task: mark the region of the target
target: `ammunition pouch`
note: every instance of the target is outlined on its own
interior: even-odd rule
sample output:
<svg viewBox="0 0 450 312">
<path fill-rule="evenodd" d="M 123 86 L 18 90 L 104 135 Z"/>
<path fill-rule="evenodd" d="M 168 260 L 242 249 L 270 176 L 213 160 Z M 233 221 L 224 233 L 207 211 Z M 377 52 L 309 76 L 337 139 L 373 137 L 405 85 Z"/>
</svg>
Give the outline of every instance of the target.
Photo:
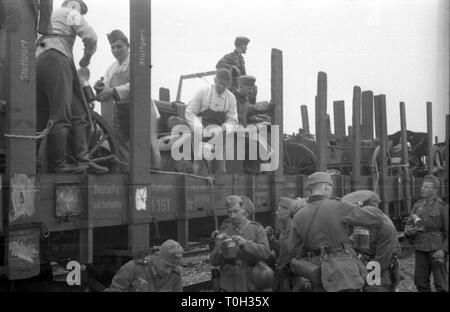
<svg viewBox="0 0 450 312">
<path fill-rule="evenodd" d="M 312 281 L 310 282 L 316 285 L 320 285 L 322 284 L 321 277 L 321 269 L 320 265 L 315 264 L 302 258 L 294 258 L 290 263 L 290 270 L 296 275 L 298 275 Z"/>
</svg>

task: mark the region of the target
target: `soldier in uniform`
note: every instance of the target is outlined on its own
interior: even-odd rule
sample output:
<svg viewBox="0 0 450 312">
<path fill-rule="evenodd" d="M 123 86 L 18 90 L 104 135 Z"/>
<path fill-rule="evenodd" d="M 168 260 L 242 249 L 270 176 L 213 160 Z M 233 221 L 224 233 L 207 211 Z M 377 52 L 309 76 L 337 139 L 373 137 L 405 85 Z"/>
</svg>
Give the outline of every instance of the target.
<svg viewBox="0 0 450 312">
<path fill-rule="evenodd" d="M 181 272 L 177 267 L 181 264 L 183 249 L 179 243 L 172 240 L 168 240 L 162 244 L 158 253 L 152 257 L 148 256 L 143 259 L 133 260 L 124 265 L 116 274 L 113 279 L 111 286 L 105 291 L 110 292 L 182 292 L 182 283 Z"/>
<path fill-rule="evenodd" d="M 225 203 L 229 219 L 224 221 L 216 236 L 216 246 L 214 247 L 210 256 L 210 261 L 213 266 L 219 266 L 221 290 L 227 292 L 242 292 L 255 291 L 259 286 L 254 284 L 251 279 L 253 267 L 260 261 L 266 261 L 270 255 L 269 245 L 266 233 L 262 225 L 257 222 L 248 220 L 248 216 L 252 215 L 255 211 L 247 211 L 251 205 L 244 205 L 241 197 L 237 196 L 228 196 Z M 224 245 L 227 240 L 227 246 Z M 226 237 L 226 240 L 221 238 Z"/>
<path fill-rule="evenodd" d="M 345 195 L 342 199 L 353 204 L 357 204 L 368 209 L 376 209 L 383 214 L 383 222 L 381 226 L 377 228 L 372 227 L 368 229 L 369 237 L 369 249 L 359 247 L 356 243 L 355 250 L 360 253 L 364 263 L 372 261 L 377 261 L 380 265 L 381 273 L 381 285 L 366 285 L 363 291 L 370 292 L 390 292 L 395 291 L 395 288 L 399 281 L 398 277 L 399 273 L 398 257 L 401 251 L 401 247 L 397 235 L 397 231 L 391 219 L 378 209 L 379 203 L 381 202 L 379 196 L 374 192 L 367 190 L 362 190 Z"/>
<path fill-rule="evenodd" d="M 252 91 L 255 86 L 256 78 L 252 76 L 246 75 L 238 77 L 238 88 L 232 91 L 236 99 L 237 107 L 238 118 L 239 124 L 246 128 L 249 123 L 253 123 L 249 119 L 257 114 L 268 113 L 273 109 L 274 105 L 271 103 L 263 110 L 258 107 L 254 104 L 250 104 L 249 97 Z M 257 159 L 253 160 L 249 160 L 249 149 L 248 140 L 246 140 L 246 160 L 244 160 L 244 173 L 256 174 L 260 174 L 260 160 Z"/>
<path fill-rule="evenodd" d="M 439 180 L 433 176 L 426 176 L 421 187 L 421 194 L 423 199 L 416 202 L 405 227 L 405 236 L 413 242 L 415 249 L 415 269 L 414 282 L 419 292 L 430 292 L 430 274 L 433 273 L 435 287 L 437 292 L 448 292 L 448 274 L 447 270 L 448 252 L 448 219 L 449 215 L 448 204 L 438 197 L 438 190 L 440 186 Z"/>
<path fill-rule="evenodd" d="M 293 257 L 307 258 L 312 265 L 320 268 L 320 277 L 314 280 L 313 291 L 359 291 L 364 287 L 366 272 L 364 267 L 349 243 L 348 236 L 348 225 L 369 227 L 381 225 L 383 218 L 381 213 L 375 210 L 370 210 L 331 198 L 332 192 L 332 181 L 330 175 L 324 172 L 317 172 L 308 177 L 307 186 L 310 194 L 307 205 L 296 213 L 288 242 L 288 249 Z"/>
<path fill-rule="evenodd" d="M 245 61 L 243 55 L 246 53 L 248 44 L 251 41 L 245 37 L 237 37 L 235 40 L 235 49 L 233 52 L 226 55 L 220 59 L 216 66 L 217 69 L 222 68 L 226 68 L 231 72 L 232 76 L 232 83 L 230 91 L 235 90 L 238 86 L 238 80 L 237 82 L 238 77 L 242 75 L 246 75 Z"/>
<path fill-rule="evenodd" d="M 287 248 L 287 242 L 292 226 L 292 220 L 298 206 L 298 201 L 287 197 L 281 197 L 278 203 L 278 207 L 275 213 L 279 226 L 279 234 L 277 239 L 275 234 L 271 227 L 267 227 L 266 230 L 268 237 L 270 246 L 273 254 L 275 254 L 275 281 L 273 290 L 277 292 L 288 292 L 294 290 L 298 290 L 302 285 L 301 277 L 296 276 L 291 273 L 289 269 L 290 254 Z"/>
</svg>

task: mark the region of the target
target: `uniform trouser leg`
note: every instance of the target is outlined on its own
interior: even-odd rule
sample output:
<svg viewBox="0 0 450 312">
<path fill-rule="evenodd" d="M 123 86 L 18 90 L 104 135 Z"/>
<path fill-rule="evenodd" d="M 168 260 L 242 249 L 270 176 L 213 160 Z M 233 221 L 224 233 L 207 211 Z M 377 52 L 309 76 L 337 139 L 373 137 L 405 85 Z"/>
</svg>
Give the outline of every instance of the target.
<svg viewBox="0 0 450 312">
<path fill-rule="evenodd" d="M 416 287 L 419 292 L 431 292 L 430 280 L 431 266 L 430 258 L 429 256 L 430 252 L 415 251 L 415 264 L 414 283 Z"/>
<path fill-rule="evenodd" d="M 71 139 L 71 145 L 75 157 L 78 163 L 89 162 L 88 150 L 88 146 L 89 130 L 88 114 L 84 105 L 75 94 L 72 99 L 72 105 L 71 109 L 72 115 L 72 121 L 71 119 L 72 126 L 70 135 Z"/>
<path fill-rule="evenodd" d="M 130 114 L 130 104 L 115 104 L 114 112 L 113 125 L 113 130 L 118 142 L 118 155 L 119 159 L 125 162 L 129 162 L 129 153 L 130 131 L 130 124 L 129 120 Z"/>
<path fill-rule="evenodd" d="M 446 255 L 445 259 L 444 264 L 439 264 L 433 263 L 431 264 L 434 281 L 434 284 L 437 292 L 448 292 L 448 277 L 447 264 L 448 258 Z M 432 257 L 433 252 L 429 254 Z"/>
<path fill-rule="evenodd" d="M 49 160 L 49 169 L 51 170 L 64 164 L 66 160 L 66 141 L 71 118 L 71 107 L 73 92 L 73 77 L 69 59 L 59 52 L 55 50 L 49 50 L 38 57 L 36 70 L 37 74 L 37 110 L 38 128 L 44 128 L 45 119 L 48 113 L 48 119 L 52 120 L 54 124 L 48 138 Z"/>
</svg>

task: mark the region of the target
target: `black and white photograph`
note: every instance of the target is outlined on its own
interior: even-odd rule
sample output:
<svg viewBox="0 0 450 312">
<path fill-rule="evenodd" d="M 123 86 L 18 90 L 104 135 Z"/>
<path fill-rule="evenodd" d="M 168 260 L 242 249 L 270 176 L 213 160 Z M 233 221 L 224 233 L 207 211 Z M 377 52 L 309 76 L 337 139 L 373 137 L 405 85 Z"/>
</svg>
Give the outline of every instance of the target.
<svg viewBox="0 0 450 312">
<path fill-rule="evenodd" d="M 100 293 L 123 292 L 176 293 L 170 305 L 178 310 L 276 309 L 283 304 L 274 293 L 311 292 L 372 292 L 397 293 L 448 292 L 449 147 L 450 117 L 450 2 L 446 0 L 0 0 L 0 293 Z"/>
</svg>

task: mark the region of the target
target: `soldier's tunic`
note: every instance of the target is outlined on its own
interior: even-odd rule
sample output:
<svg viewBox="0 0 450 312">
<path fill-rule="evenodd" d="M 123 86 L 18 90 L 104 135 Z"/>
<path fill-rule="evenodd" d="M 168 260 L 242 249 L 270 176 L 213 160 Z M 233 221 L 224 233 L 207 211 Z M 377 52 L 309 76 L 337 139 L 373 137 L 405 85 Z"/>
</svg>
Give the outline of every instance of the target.
<svg viewBox="0 0 450 312">
<path fill-rule="evenodd" d="M 234 226 L 230 219 L 226 219 L 218 230 L 230 236 L 234 235 L 238 235 L 249 241 L 240 247 L 237 258 L 236 263 L 227 263 L 222 255 L 218 251 L 217 247 L 214 248 L 210 256 L 210 261 L 213 266 L 220 266 L 220 281 L 221 289 L 227 292 L 241 292 L 254 291 L 256 287 L 252 284 L 251 277 L 251 271 L 254 265 L 259 261 L 264 261 L 268 259 L 270 255 L 269 245 L 266 233 L 262 225 L 257 222 L 247 221 L 239 227 Z"/>
<path fill-rule="evenodd" d="M 335 271 L 339 273 L 337 278 L 333 275 L 325 277 L 322 269 L 322 283 L 325 279 L 327 285 L 324 285 L 327 291 L 337 291 L 347 289 L 356 289 L 361 288 L 364 284 L 363 277 L 365 273 L 361 262 L 356 258 L 356 254 L 349 243 L 348 236 L 348 225 L 353 226 L 362 226 L 367 227 L 380 226 L 383 218 L 381 212 L 374 210 L 368 210 L 346 202 L 342 202 L 335 199 L 328 199 L 324 196 L 318 195 L 309 197 L 308 205 L 295 214 L 293 225 L 288 242 L 288 249 L 293 256 L 306 256 L 309 251 L 314 257 L 313 262 L 321 266 L 322 259 L 320 258 L 322 248 L 326 249 L 328 254 L 333 256 L 337 255 L 342 258 L 343 267 L 336 261 Z M 311 224 L 315 211 L 316 213 L 315 220 Z M 310 224 L 310 231 L 307 236 L 307 231 Z"/>
<path fill-rule="evenodd" d="M 412 238 L 415 249 L 415 285 L 419 291 L 427 292 L 431 291 L 430 282 L 430 275 L 431 271 L 433 274 L 436 291 L 448 291 L 448 275 L 447 271 L 448 245 L 448 219 L 449 215 L 448 204 L 437 196 L 432 202 L 428 202 L 424 199 L 417 202 L 414 206 L 411 213 L 416 215 L 425 222 L 424 231 L 411 236 L 411 231 L 414 226 L 412 218 L 409 218 L 405 228 L 405 235 Z M 433 261 L 433 254 L 439 250 L 443 250 L 445 253 L 444 265 L 436 265 Z"/>
<path fill-rule="evenodd" d="M 225 68 L 231 71 L 232 75 L 232 86 L 229 90 L 235 90 L 238 86 L 237 82 L 237 78 L 242 75 L 246 75 L 245 61 L 243 56 L 237 52 L 237 50 L 233 51 L 233 52 L 226 55 L 220 59 L 216 66 L 217 69 L 221 68 Z M 232 70 L 232 66 L 236 66 L 239 69 L 240 73 L 236 73 L 236 72 Z"/>
<path fill-rule="evenodd" d="M 367 291 L 376 291 L 393 290 L 393 285 L 391 277 L 391 266 L 394 255 L 400 255 L 401 251 L 401 247 L 397 235 L 397 230 L 389 217 L 385 215 L 378 208 L 367 206 L 366 209 L 375 209 L 383 214 L 383 222 L 381 226 L 377 228 L 375 227 L 369 228 L 370 242 L 369 249 L 365 249 L 357 250 L 364 255 L 367 262 L 372 261 L 376 261 L 380 263 L 381 275 L 381 287 L 376 286 L 374 287 L 371 286 L 364 289 Z"/>
<path fill-rule="evenodd" d="M 182 282 L 180 270 L 174 268 L 170 273 L 162 277 L 157 272 L 150 258 L 146 257 L 145 259 L 133 260 L 125 264 L 116 274 L 113 279 L 111 286 L 105 291 L 110 292 L 182 292 Z"/>
</svg>

